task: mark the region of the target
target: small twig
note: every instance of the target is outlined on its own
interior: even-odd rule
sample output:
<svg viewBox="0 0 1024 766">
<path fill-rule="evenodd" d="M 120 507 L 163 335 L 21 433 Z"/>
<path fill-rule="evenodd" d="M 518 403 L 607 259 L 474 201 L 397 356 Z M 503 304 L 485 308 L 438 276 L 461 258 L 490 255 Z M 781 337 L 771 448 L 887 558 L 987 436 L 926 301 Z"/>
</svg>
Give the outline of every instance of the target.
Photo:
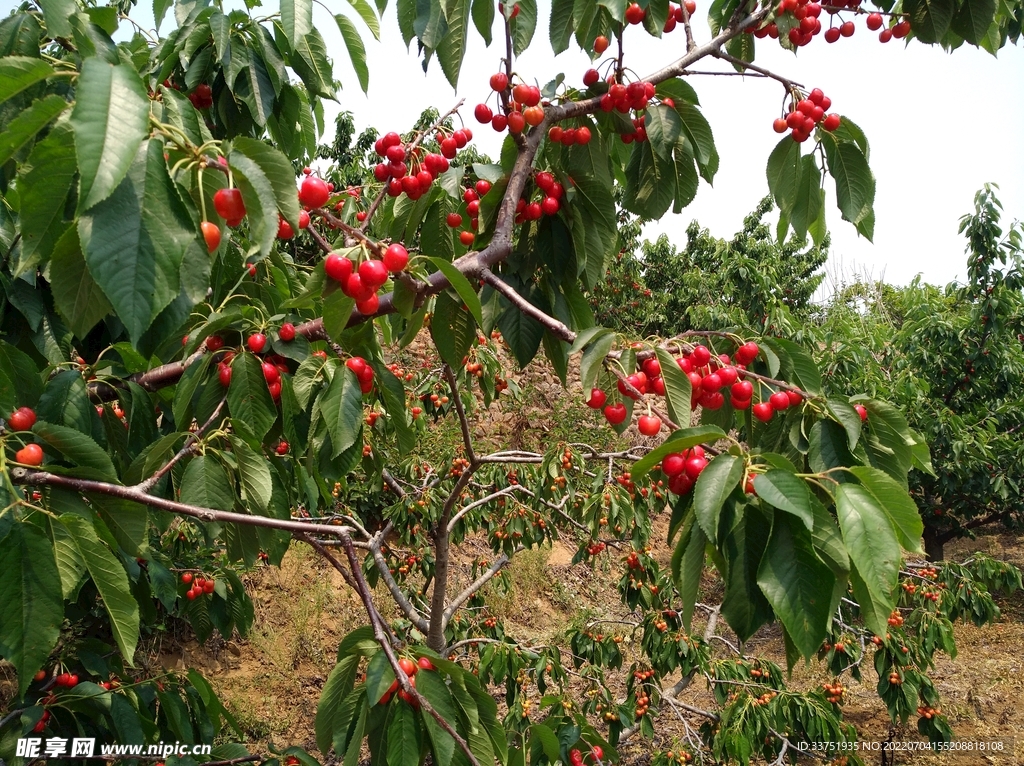
<svg viewBox="0 0 1024 766">
<path fill-rule="evenodd" d="M 502 553 L 484 573 L 468 586 L 450 602 L 449 606 L 444 610 L 443 623 L 445 629 L 458 609 L 495 576 L 510 562 L 510 557 Z M 516 550 L 516 552 L 524 549 L 521 545 Z"/>
<path fill-rule="evenodd" d="M 486 267 L 481 270 L 480 275 L 483 281 L 504 297 L 523 314 L 534 319 L 560 339 L 572 344 L 576 338 L 576 334 L 560 321 L 537 308 Z"/>
<path fill-rule="evenodd" d="M 227 395 L 225 394 L 207 421 L 194 433 L 190 434 L 182 448 L 170 460 L 147 479 L 134 486 L 136 488 L 146 493 L 183 458 L 192 452 L 195 446 L 200 440 L 201 436 L 213 423 L 218 417 L 227 400 Z"/>
<path fill-rule="evenodd" d="M 803 86 L 784 77 L 776 74 L 767 69 L 735 57 L 723 51 L 719 50 L 718 52 L 712 54 L 715 58 L 719 58 L 741 67 L 752 70 L 764 77 L 776 80 L 782 84 L 790 94 L 803 89 Z"/>
<path fill-rule="evenodd" d="M 444 377 L 449 387 L 461 427 L 462 436 L 466 452 L 466 456 L 469 461 L 471 470 L 478 464 L 474 449 L 467 416 L 457 382 L 453 371 L 448 364 L 444 363 L 442 369 Z"/>
</svg>

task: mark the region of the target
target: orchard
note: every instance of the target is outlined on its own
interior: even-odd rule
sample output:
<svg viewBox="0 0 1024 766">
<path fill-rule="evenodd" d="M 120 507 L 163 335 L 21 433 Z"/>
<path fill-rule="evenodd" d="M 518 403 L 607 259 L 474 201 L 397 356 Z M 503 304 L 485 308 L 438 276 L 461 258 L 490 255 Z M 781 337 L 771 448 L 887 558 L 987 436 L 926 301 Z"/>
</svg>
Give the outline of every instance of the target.
<svg viewBox="0 0 1024 766">
<path fill-rule="evenodd" d="M 103 743 L 215 743 L 212 763 L 482 764 L 614 764 L 624 743 L 646 737 L 655 763 L 793 761 L 807 742 L 853 743 L 858 733 L 842 716 L 847 685 L 873 673 L 888 717 L 936 743 L 954 737 L 930 673 L 937 653 L 954 654 L 953 622 L 996 620 L 993 592 L 1020 587 L 1019 571 L 981 555 L 964 564 L 923 561 L 923 523 L 907 476 L 934 475 L 928 438 L 872 387 L 854 391 L 820 370 L 810 350 L 769 330 L 691 327 L 661 338 L 597 323 L 591 301 L 627 236 L 621 217 L 655 220 L 686 207 L 717 172 L 720 157 L 689 69 L 714 58 L 783 88 L 783 108 L 757 121 L 782 137 L 765 162 L 781 240 L 824 244 L 826 197 L 868 239 L 876 218 L 867 138 L 833 94 L 754 64 L 756 45 L 838 45 L 853 33 L 955 50 L 966 43 L 994 52 L 1019 38 L 1024 8 L 1019 2 L 776 3 L 554 0 L 546 34 L 556 55 L 575 45 L 592 56 L 592 67 L 542 82 L 516 65 L 539 31 L 536 0 L 396 4 L 403 42 L 415 42 L 429 74 L 459 84 L 470 34 L 493 46 L 493 60 L 452 108 L 417 126 L 385 125 L 344 162 L 323 162 L 324 103 L 341 89 L 309 0 L 286 0 L 257 14 L 200 0 L 154 0 L 155 33 L 137 26 L 130 4 L 24 3 L 0 23 L 0 238 L 4 300 L 0 307 L 0 657 L 12 690 L 0 715 L 0 758 L 21 764 L 20 738 L 90 736 Z M 198 640 L 247 635 L 256 619 L 246 579 L 253 568 L 279 565 L 292 545 L 310 547 L 361 601 L 366 621 L 340 641 L 315 714 L 315 749 L 290 743 L 250 753 L 234 713 L 198 669 L 167 673 L 146 660 L 144 646 L 168 624 L 187 625 Z M 618 568 L 617 590 L 631 618 L 618 635 L 581 627 L 564 646 L 524 643 L 487 611 L 484 594 L 519 553 L 569 540 L 579 561 Z M 489 407 L 519 395 L 510 368 L 542 365 L 579 396 L 578 418 L 601 418 L 603 444 L 561 440 L 535 452 L 478 438 Z M 365 53 L 388 3 L 352 0 L 334 16 L 347 52 L 346 86 L 369 87 Z M 745 653 L 745 644 L 766 625 L 782 633 L 787 663 L 818 662 L 832 680 L 813 689 L 790 686 L 779 664 Z M 643 75 L 630 69 L 630 52 L 643 45 L 664 49 L 665 67 Z M 694 680 L 709 685 L 716 708 L 681 707 L 676 699 Z M 651 556 L 653 520 L 668 517 L 671 566 Z M 505 138 L 496 161 L 475 150 L 474 132 L 495 130 Z M 719 604 L 698 601 L 706 562 L 723 585 Z M 685 736 L 667 746 L 658 727 L 686 712 Z M 456 450 L 438 450 L 432 435 L 447 422 L 459 436 Z M 695 40 L 690 18 L 707 12 L 713 37 Z M 429 342 L 428 362 L 408 365 L 408 348 Z M 485 558 L 465 554 L 473 540 L 491 550 Z M 979 265 L 980 288 L 998 280 Z"/>
</svg>

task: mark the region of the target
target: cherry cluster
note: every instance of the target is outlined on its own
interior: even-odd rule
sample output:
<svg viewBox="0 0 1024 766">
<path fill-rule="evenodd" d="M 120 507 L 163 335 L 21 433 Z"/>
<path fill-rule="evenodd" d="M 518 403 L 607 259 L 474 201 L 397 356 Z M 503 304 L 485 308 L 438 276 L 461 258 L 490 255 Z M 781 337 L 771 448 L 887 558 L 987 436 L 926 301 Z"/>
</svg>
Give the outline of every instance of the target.
<svg viewBox="0 0 1024 766">
<path fill-rule="evenodd" d="M 521 82 L 512 87 L 507 73 L 499 72 L 491 75 L 489 82 L 492 91 L 502 97 L 508 107 L 496 113 L 485 103 L 479 103 L 474 109 L 475 118 L 482 124 L 490 123 L 494 130 L 500 132 L 506 130 L 513 134 L 520 134 L 528 124 L 532 127 L 540 124 L 544 118 L 544 111 L 541 105 L 541 93 L 539 87 Z"/>
<path fill-rule="evenodd" d="M 211 86 L 205 83 L 201 83 L 190 93 L 188 97 L 193 106 L 199 110 L 210 109 L 213 105 L 212 90 Z M 171 86 L 169 82 L 165 80 L 164 85 L 177 88 L 175 86 Z"/>
<path fill-rule="evenodd" d="M 822 689 L 826 696 L 826 701 L 832 704 L 839 704 L 842 700 L 842 696 L 845 690 L 842 684 L 837 681 L 833 684 L 827 683 L 822 683 Z"/>
<path fill-rule="evenodd" d="M 181 575 L 181 582 L 187 586 L 191 586 L 185 595 L 188 600 L 192 601 L 204 594 L 208 595 L 214 593 L 215 584 L 215 580 L 205 578 L 201 576 L 194 577 L 191 572 L 186 572 Z"/>
<path fill-rule="evenodd" d="M 829 43 L 835 43 L 842 37 L 851 37 L 857 29 L 853 20 L 844 20 L 837 14 L 846 9 L 859 13 L 864 13 L 860 8 L 861 0 L 834 0 L 825 4 L 810 0 L 782 0 L 776 10 L 777 18 L 789 14 L 796 23 L 787 34 L 790 43 L 795 47 L 801 47 L 810 43 L 813 38 L 821 33 L 823 28 L 819 18 L 822 10 L 826 10 L 830 15 L 830 27 L 824 31 L 824 39 Z M 886 43 L 894 38 L 902 39 L 911 32 L 910 21 L 902 19 L 890 27 L 886 27 L 882 13 L 873 12 L 866 14 L 866 26 L 870 31 L 879 31 L 879 42 Z M 744 31 L 760 39 L 767 37 L 778 39 L 780 32 L 777 22 L 773 21 L 759 28 L 749 28 Z"/>
<path fill-rule="evenodd" d="M 475 239 L 474 231 L 478 228 L 478 218 L 480 206 L 480 199 L 490 191 L 491 183 L 484 179 L 479 179 L 474 186 L 463 191 L 463 200 L 466 206 L 466 212 L 472 230 L 462 230 L 459 234 L 460 241 L 464 246 L 469 247 Z M 462 226 L 464 219 L 463 215 L 457 212 L 447 214 L 446 223 L 450 228 L 457 229 Z"/>
<path fill-rule="evenodd" d="M 696 4 L 695 0 L 686 0 L 683 4 L 678 6 L 669 2 L 669 13 L 663 28 L 663 33 L 669 33 L 673 31 L 677 25 L 683 23 L 686 16 L 692 17 L 696 10 Z M 684 17 L 684 7 L 686 15 Z"/>
<path fill-rule="evenodd" d="M 544 215 L 552 216 L 559 212 L 564 191 L 563 185 L 555 179 L 552 173 L 545 171 L 538 171 L 534 177 L 535 187 L 540 193 L 540 201 L 534 200 L 530 201 L 526 198 L 520 198 L 517 203 L 516 212 L 514 223 L 519 224 L 529 221 L 538 220 Z"/>
<path fill-rule="evenodd" d="M 397 242 L 385 249 L 381 260 L 367 258 L 356 265 L 349 257 L 334 253 L 328 254 L 323 262 L 326 276 L 339 284 L 345 295 L 355 300 L 357 309 L 363 314 L 368 316 L 373 314 L 379 309 L 379 299 L 378 292 L 388 280 L 390 273 L 396 273 L 404 270 L 409 263 L 409 256 L 405 247 Z"/>
<path fill-rule="evenodd" d="M 683 495 L 690 491 L 698 478 L 708 464 L 704 449 L 699 445 L 689 449 L 668 455 L 662 460 L 661 467 L 662 471 L 669 479 L 669 490 L 678 495 Z"/>
<path fill-rule="evenodd" d="M 773 124 L 774 132 L 783 133 L 790 129 L 793 140 L 801 143 L 807 140 L 816 126 L 820 124 L 823 129 L 829 132 L 833 132 L 838 129 L 841 123 L 841 117 L 834 113 L 825 114 L 832 103 L 830 98 L 823 93 L 822 89 L 815 88 L 802 100 L 792 102 L 790 112 L 784 117 L 776 118 Z"/>
<path fill-rule="evenodd" d="M 388 196 L 397 197 L 404 193 L 412 200 L 417 200 L 428 191 L 438 176 L 449 168 L 449 159 L 454 158 L 458 149 L 464 147 L 472 137 L 470 129 L 459 129 L 450 135 L 438 134 L 437 139 L 442 153 L 423 153 L 418 147 L 411 152 L 402 142 L 398 133 L 390 132 L 378 139 L 374 146 L 376 154 L 387 161 L 378 163 L 373 170 L 374 176 L 378 181 L 385 183 Z"/>
</svg>

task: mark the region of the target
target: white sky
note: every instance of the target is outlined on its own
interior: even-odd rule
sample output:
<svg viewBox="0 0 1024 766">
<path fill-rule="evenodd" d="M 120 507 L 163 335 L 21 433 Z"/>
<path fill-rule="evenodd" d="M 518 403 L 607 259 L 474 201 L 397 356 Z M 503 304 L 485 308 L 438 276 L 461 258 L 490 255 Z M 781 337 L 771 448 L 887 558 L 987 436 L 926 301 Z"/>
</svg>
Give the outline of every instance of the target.
<svg viewBox="0 0 1024 766">
<path fill-rule="evenodd" d="M 826 180 L 828 223 L 833 238 L 830 274 L 862 273 L 903 285 L 920 272 L 927 281 L 940 284 L 965 276 L 964 240 L 956 233 L 960 216 L 973 210 L 973 194 L 986 182 L 998 183 L 1007 223 L 1024 215 L 1024 49 L 1007 47 L 996 57 L 967 45 L 950 55 L 937 47 L 897 41 L 882 45 L 859 18 L 856 34 L 829 46 L 820 35 L 796 57 L 768 39 L 758 42 L 757 62 L 809 88 L 820 87 L 833 99 L 832 111 L 848 115 L 863 128 L 871 144 L 870 164 L 877 180 L 875 242 L 870 244 L 839 216 L 830 179 Z M 489 95 L 488 76 L 498 70 L 505 46 L 496 20 L 491 48 L 487 48 L 473 29 L 457 93 L 453 91 L 434 60 L 425 75 L 414 47 L 406 53 L 398 28 L 394 0 L 383 15 L 380 43 L 375 42 L 347 2 L 327 0 L 314 4 L 314 23 L 324 36 L 339 79 L 351 84 L 338 94 L 338 105 L 327 101 L 328 125 L 340 108 L 354 112 L 357 128 L 405 131 L 429 105 L 445 112 L 462 96 L 466 99 L 463 115 L 480 149 L 497 158 L 502 136 L 474 121 L 472 107 Z M 779 138 L 770 125 L 780 111 L 784 89 L 775 81 L 735 77 L 691 77 L 722 156 L 714 187 L 702 183 L 696 199 L 680 216 L 670 214 L 644 229 L 651 240 L 663 231 L 682 244 L 687 226 L 694 218 L 718 237 L 730 238 L 766 191 L 765 164 Z M 555 59 L 548 41 L 549 0 L 540 0 L 540 18 L 532 46 L 514 67 L 527 81 L 543 84 L 562 72 L 577 85 L 590 64 L 586 55 L 571 49 Z M 644 76 L 677 58 L 686 46 L 681 26 L 659 42 L 638 28 L 630 28 L 625 36 L 627 66 Z M 348 14 L 365 34 L 370 74 L 369 96 L 360 92 L 331 12 Z M 707 0 L 698 0 L 695 33 L 698 44 L 711 36 L 704 20 Z M 144 0 L 132 15 L 147 28 L 152 25 L 151 4 Z M 731 71 L 724 62 L 706 61 L 694 68 Z M 169 11 L 164 28 L 174 21 Z"/>
</svg>

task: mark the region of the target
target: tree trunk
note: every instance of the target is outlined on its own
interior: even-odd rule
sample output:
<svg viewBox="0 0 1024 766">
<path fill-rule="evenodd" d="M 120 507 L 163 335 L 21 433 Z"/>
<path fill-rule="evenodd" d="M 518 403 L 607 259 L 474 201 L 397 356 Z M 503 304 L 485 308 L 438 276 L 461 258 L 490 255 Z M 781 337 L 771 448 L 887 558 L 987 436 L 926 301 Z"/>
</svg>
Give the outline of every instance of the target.
<svg viewBox="0 0 1024 766">
<path fill-rule="evenodd" d="M 429 647 L 435 651 L 440 652 L 445 649 L 444 621 L 443 619 L 445 607 L 449 564 L 449 536 L 447 530 L 448 514 L 444 513 L 437 525 L 435 544 L 435 564 L 434 583 L 431 602 L 429 631 L 426 642 Z"/>
<path fill-rule="evenodd" d="M 924 549 L 928 560 L 934 562 L 943 560 L 944 556 L 944 547 L 945 539 L 943 535 L 933 528 L 926 525 L 923 534 Z"/>
</svg>

